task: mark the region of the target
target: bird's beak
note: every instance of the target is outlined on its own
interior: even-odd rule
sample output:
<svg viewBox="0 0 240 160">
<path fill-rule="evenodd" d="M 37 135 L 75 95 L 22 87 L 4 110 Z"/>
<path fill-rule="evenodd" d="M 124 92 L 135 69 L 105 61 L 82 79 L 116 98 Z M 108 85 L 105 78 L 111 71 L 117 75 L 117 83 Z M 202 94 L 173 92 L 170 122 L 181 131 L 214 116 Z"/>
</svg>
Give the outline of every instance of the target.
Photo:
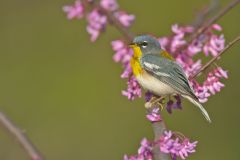
<svg viewBox="0 0 240 160">
<path fill-rule="evenodd" d="M 135 43 L 130 43 L 129 46 L 131 48 L 133 48 L 137 47 L 137 44 Z"/>
</svg>

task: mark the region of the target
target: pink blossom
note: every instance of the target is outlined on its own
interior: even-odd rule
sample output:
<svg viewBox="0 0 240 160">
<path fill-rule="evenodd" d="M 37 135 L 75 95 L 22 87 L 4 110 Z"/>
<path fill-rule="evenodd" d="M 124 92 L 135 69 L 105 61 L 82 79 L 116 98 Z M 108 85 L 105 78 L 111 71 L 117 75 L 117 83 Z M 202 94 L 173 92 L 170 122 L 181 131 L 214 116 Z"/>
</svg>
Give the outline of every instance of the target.
<svg viewBox="0 0 240 160">
<path fill-rule="evenodd" d="M 175 100 L 170 99 L 167 103 L 166 105 L 166 109 L 169 114 L 171 114 L 173 109 L 182 109 L 181 102 L 181 96 L 180 95 L 176 95 L 174 96 Z"/>
<path fill-rule="evenodd" d="M 151 111 L 151 112 L 146 115 L 147 119 L 152 122 L 162 121 L 160 120 L 162 120 L 160 115 L 159 108 L 157 107 L 155 108 Z"/>
<path fill-rule="evenodd" d="M 173 104 L 174 104 L 173 100 L 169 100 L 166 105 L 166 109 L 169 114 L 173 113 L 172 112 Z"/>
<path fill-rule="evenodd" d="M 205 45 L 203 48 L 203 50 L 206 56 L 210 55 L 209 54 L 209 51 L 213 56 L 217 56 L 219 52 L 223 49 L 224 49 L 225 44 L 225 40 L 223 35 L 219 36 L 213 35 L 210 37 L 210 39 Z"/>
<path fill-rule="evenodd" d="M 175 102 L 173 106 L 173 109 L 182 109 L 182 105 L 180 104 L 182 104 L 181 97 L 180 95 L 175 95 L 174 98 L 175 98 Z"/>
<path fill-rule="evenodd" d="M 98 37 L 100 33 L 100 31 L 93 28 L 94 27 L 88 26 L 87 25 L 87 29 L 86 27 L 88 33 L 91 35 L 91 38 L 90 38 L 92 42 L 96 41 L 96 40 Z"/>
<path fill-rule="evenodd" d="M 158 39 L 158 40 L 162 49 L 166 50 L 167 47 L 169 43 L 169 38 L 167 37 L 161 37 L 159 38 Z"/>
<path fill-rule="evenodd" d="M 107 17 L 99 12 L 98 9 L 94 9 L 94 10 L 90 12 L 87 16 L 88 25 L 87 27 L 87 31 L 91 36 L 91 41 L 94 42 L 96 40 L 100 33 L 101 32 L 104 30 L 107 22 Z"/>
<path fill-rule="evenodd" d="M 132 69 L 129 62 L 124 68 L 124 70 L 122 74 L 121 73 L 121 78 L 129 78 L 131 75 L 132 73 Z"/>
<path fill-rule="evenodd" d="M 210 96 L 210 92 L 209 94 L 207 87 L 203 85 L 202 87 L 197 81 L 193 80 L 192 79 L 191 83 L 194 89 L 195 94 L 198 98 L 201 103 L 203 103 L 207 102 L 208 98 Z"/>
<path fill-rule="evenodd" d="M 127 155 L 124 155 L 124 160 L 153 160 L 152 145 L 151 141 L 150 143 L 146 138 L 143 138 L 141 142 L 141 145 L 139 149 L 138 150 L 138 154 L 133 156 L 128 157 Z"/>
<path fill-rule="evenodd" d="M 128 81 L 128 87 L 126 91 L 122 91 L 122 95 L 127 96 L 129 100 L 133 100 L 137 97 L 141 97 L 141 88 L 137 81 L 135 77 L 131 76 Z"/>
<path fill-rule="evenodd" d="M 105 9 L 110 11 L 114 11 L 118 9 L 118 7 L 119 7 L 117 2 L 115 1 L 117 0 L 101 0 L 100 3 L 101 6 Z"/>
<path fill-rule="evenodd" d="M 197 143 L 197 141 L 191 143 L 188 138 L 181 139 L 176 137 L 171 131 L 165 131 L 163 135 L 160 138 L 160 151 L 162 152 L 171 154 L 173 158 L 174 157 L 177 156 L 181 158 L 182 159 L 186 159 L 190 154 L 195 152 L 195 148 Z"/>
<path fill-rule="evenodd" d="M 217 68 L 213 71 L 215 75 L 216 76 L 220 78 L 224 78 L 227 79 L 228 77 L 227 71 L 224 70 L 220 67 Z"/>
<path fill-rule="evenodd" d="M 126 91 L 122 91 L 122 95 L 126 96 L 131 100 L 135 99 L 137 97 L 141 97 L 141 88 L 134 76 L 132 74 L 132 69 L 130 65 L 130 60 L 133 54 L 133 52 L 123 41 L 119 40 L 114 40 L 116 41 L 112 41 L 112 49 L 116 52 L 113 57 L 113 60 L 116 62 L 121 62 L 122 65 L 124 69 L 123 73 L 121 74 L 121 78 L 128 78 L 128 88 Z"/>
<path fill-rule="evenodd" d="M 112 48 L 115 52 L 114 57 L 113 55 L 113 60 L 116 62 L 121 62 L 124 66 L 128 66 L 128 62 L 129 63 L 131 58 L 133 54 L 133 51 L 121 40 L 114 40 L 116 41 L 112 41 L 111 46 L 112 44 Z"/>
<path fill-rule="evenodd" d="M 222 27 L 221 26 L 217 24 L 213 24 L 212 26 L 212 30 L 213 29 L 217 31 L 222 31 Z"/>
<path fill-rule="evenodd" d="M 202 66 L 201 61 L 202 60 L 197 60 L 196 62 L 192 63 L 192 64 L 185 67 L 185 73 L 189 76 L 193 75 L 199 71 Z"/>
<path fill-rule="evenodd" d="M 80 0 L 76 0 L 74 5 L 67 5 L 63 7 L 63 11 L 67 13 L 67 18 L 70 19 L 76 18 L 79 19 L 83 17 L 84 13 L 84 7 L 81 1 Z"/>
<path fill-rule="evenodd" d="M 152 93 L 148 91 L 145 93 L 145 101 L 148 102 L 150 101 L 153 96 L 153 93 Z"/>
<path fill-rule="evenodd" d="M 132 24 L 135 19 L 135 16 L 131 14 L 127 14 L 126 12 L 122 11 L 117 11 L 119 12 L 115 12 L 114 15 L 124 27 L 128 27 Z"/>
<path fill-rule="evenodd" d="M 210 72 L 208 75 L 207 79 L 204 83 L 204 87 L 205 85 L 206 87 L 211 93 L 212 94 L 214 95 L 215 94 L 221 90 L 221 87 L 222 89 L 225 85 L 219 81 L 219 78 L 213 75 L 214 74 Z"/>
<path fill-rule="evenodd" d="M 126 48 L 125 45 L 125 43 L 121 40 L 115 40 L 111 42 L 111 44 L 112 48 L 115 52 L 124 48 Z"/>
<path fill-rule="evenodd" d="M 153 155 L 152 154 L 152 145 L 151 147 L 152 144 L 145 138 L 143 138 L 141 142 L 141 145 L 139 149 L 138 148 L 138 153 L 139 155 L 143 155 L 146 159 L 151 159 Z"/>
<path fill-rule="evenodd" d="M 172 24 L 172 32 L 176 33 L 174 34 L 179 34 L 192 33 L 194 30 L 195 29 L 191 26 L 187 26 L 181 27 L 180 28 L 178 24 L 174 24 L 173 26 Z"/>
<path fill-rule="evenodd" d="M 184 38 L 184 33 L 180 33 L 172 37 L 171 45 L 170 49 L 170 53 L 175 53 L 173 52 L 177 51 L 177 49 L 186 44 L 186 40 Z"/>
<path fill-rule="evenodd" d="M 194 41 L 193 43 L 188 46 L 187 51 L 186 53 L 190 56 L 192 57 L 198 53 L 202 51 L 202 43 L 201 43 L 198 41 Z"/>
<path fill-rule="evenodd" d="M 194 62 L 193 59 L 186 54 L 178 54 L 176 57 L 176 61 L 184 70 L 189 77 L 188 73 L 188 69 L 190 65 L 191 66 Z"/>
</svg>

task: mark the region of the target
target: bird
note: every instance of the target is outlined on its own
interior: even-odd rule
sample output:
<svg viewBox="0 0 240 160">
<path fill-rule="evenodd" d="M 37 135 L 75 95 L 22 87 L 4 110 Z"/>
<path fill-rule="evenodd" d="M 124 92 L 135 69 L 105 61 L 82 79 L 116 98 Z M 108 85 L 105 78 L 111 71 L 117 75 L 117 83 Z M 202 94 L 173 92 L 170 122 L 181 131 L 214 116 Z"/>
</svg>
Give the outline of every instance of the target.
<svg viewBox="0 0 240 160">
<path fill-rule="evenodd" d="M 206 119 L 210 124 L 211 120 L 207 112 L 201 104 L 199 100 L 195 94 L 183 69 L 174 59 L 171 55 L 162 49 L 159 42 L 155 37 L 148 35 L 140 35 L 135 37 L 129 45 L 129 47 L 133 49 L 133 56 L 131 57 L 130 64 L 134 75 L 138 83 L 145 89 L 158 96 L 164 96 L 179 95 L 182 97 L 187 99 L 197 107 L 198 107 Z"/>
</svg>

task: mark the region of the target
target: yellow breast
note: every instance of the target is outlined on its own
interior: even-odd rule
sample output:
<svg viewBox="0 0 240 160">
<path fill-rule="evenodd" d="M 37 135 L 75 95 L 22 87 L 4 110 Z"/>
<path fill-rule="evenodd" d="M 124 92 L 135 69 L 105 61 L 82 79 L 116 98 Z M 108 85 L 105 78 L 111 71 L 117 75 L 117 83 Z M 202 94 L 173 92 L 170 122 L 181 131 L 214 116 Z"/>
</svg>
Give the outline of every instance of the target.
<svg viewBox="0 0 240 160">
<path fill-rule="evenodd" d="M 130 64 L 132 68 L 133 72 L 133 73 L 135 76 L 136 77 L 141 74 L 143 73 L 143 69 L 141 67 L 140 62 L 140 58 L 142 55 L 142 53 L 139 47 L 138 46 L 134 46 L 133 48 L 134 52 L 134 56 L 133 54 L 131 61 L 130 59 Z"/>
</svg>

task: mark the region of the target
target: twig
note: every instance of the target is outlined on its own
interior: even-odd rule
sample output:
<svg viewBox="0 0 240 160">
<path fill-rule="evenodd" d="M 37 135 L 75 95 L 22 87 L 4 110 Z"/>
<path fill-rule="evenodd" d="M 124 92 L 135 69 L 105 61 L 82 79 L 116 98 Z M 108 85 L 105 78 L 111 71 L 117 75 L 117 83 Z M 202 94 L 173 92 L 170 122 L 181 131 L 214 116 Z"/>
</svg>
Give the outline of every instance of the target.
<svg viewBox="0 0 240 160">
<path fill-rule="evenodd" d="M 202 67 L 201 67 L 199 71 L 189 78 L 192 79 L 194 78 L 202 72 L 206 70 L 209 66 L 217 60 L 218 60 L 219 57 L 235 44 L 239 41 L 240 41 L 240 36 L 237 37 L 228 44 L 218 55 L 214 57 L 209 61 Z"/>
<path fill-rule="evenodd" d="M 214 16 L 210 19 L 204 24 L 202 25 L 204 26 L 200 27 L 196 33 L 196 34 L 193 35 L 190 39 L 190 43 L 194 40 L 198 38 L 201 34 L 205 33 L 209 27 L 223 16 L 227 13 L 239 3 L 240 3 L 240 0 L 235 0 L 233 1 L 226 6 L 226 7 L 221 10 Z"/>
<path fill-rule="evenodd" d="M 4 113 L 0 112 L 0 124 L 4 127 L 5 127 L 9 134 L 10 135 L 15 138 L 24 149 L 28 155 L 31 159 L 32 160 L 42 160 L 44 159 L 40 153 L 37 149 L 33 144 L 31 141 L 24 132 L 15 125 Z"/>
<path fill-rule="evenodd" d="M 113 16 L 113 13 L 107 11 L 101 7 L 100 6 L 100 11 L 102 11 L 107 16 L 110 23 L 111 24 L 116 27 L 119 31 L 119 32 L 123 34 L 123 36 L 128 40 L 126 41 L 131 42 L 133 40 L 134 36 L 134 34 L 127 29 L 127 28 L 123 26 L 115 16 Z"/>
<path fill-rule="evenodd" d="M 201 27 L 199 27 L 195 33 L 191 35 L 190 36 L 188 40 L 188 43 L 187 43 L 181 47 L 179 47 L 175 53 L 179 53 L 177 52 L 187 49 L 188 45 L 189 44 L 190 44 L 201 35 L 205 33 L 213 23 L 214 23 L 226 14 L 239 3 L 240 3 L 240 0 L 234 0 L 221 10 L 214 16 L 203 24 Z"/>
<path fill-rule="evenodd" d="M 192 23 L 195 28 L 198 28 L 204 24 L 208 16 L 214 12 L 219 8 L 219 0 L 211 0 L 210 4 L 202 9 L 203 10 L 200 10 L 196 16 L 195 21 Z"/>
</svg>

